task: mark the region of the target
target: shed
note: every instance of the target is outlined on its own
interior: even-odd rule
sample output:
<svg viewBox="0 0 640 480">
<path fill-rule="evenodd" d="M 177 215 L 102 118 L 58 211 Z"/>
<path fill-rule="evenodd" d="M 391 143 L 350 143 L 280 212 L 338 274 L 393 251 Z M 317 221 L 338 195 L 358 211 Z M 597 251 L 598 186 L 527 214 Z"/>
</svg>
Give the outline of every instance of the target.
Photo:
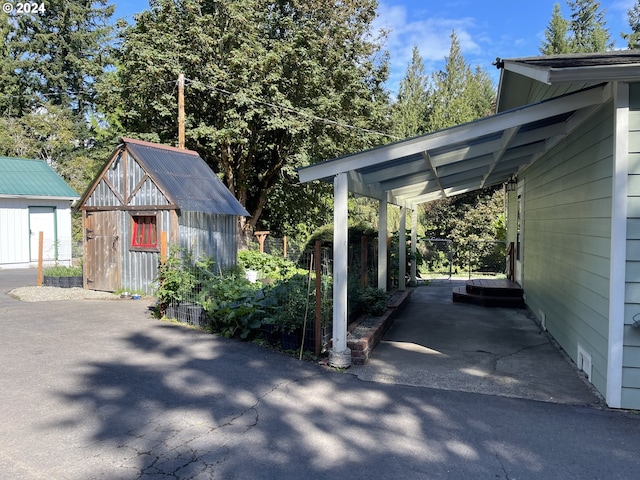
<svg viewBox="0 0 640 480">
<path fill-rule="evenodd" d="M 235 265 L 237 258 L 237 236 L 238 216 L 247 216 L 247 212 L 205 162 L 197 152 L 123 137 L 116 149 L 80 200 L 77 208 L 82 212 L 85 258 L 84 286 L 89 289 L 108 291 L 126 290 L 152 293 L 158 273 L 161 231 L 166 233 L 168 243 L 187 250 L 195 258 L 206 256 L 215 261 L 218 266 L 225 268 Z"/>
<path fill-rule="evenodd" d="M 625 51 L 498 60 L 501 73 L 496 115 L 302 168 L 299 172 L 302 181 L 323 180 L 335 183 L 335 245 L 346 240 L 347 192 L 373 197 L 380 202 L 380 229 L 385 232 L 387 204 L 399 205 L 402 219 L 420 204 L 492 185 L 505 184 L 507 192 L 507 238 L 515 247 L 515 278 L 523 289 L 528 309 L 557 341 L 611 407 L 640 409 L 640 51 Z M 346 288 L 334 287 L 334 349 L 329 355 L 336 365 L 351 361 L 346 344 Z M 345 282 L 347 268 L 346 259 L 334 253 L 334 283 Z M 379 286 L 385 289 L 386 246 L 383 240 L 379 248 Z M 412 244 L 415 249 L 416 215 L 412 215 Z"/>
<path fill-rule="evenodd" d="M 44 160 L 4 157 L 0 157 L 0 268 L 25 268 L 37 265 L 39 253 L 39 232 L 43 232 L 43 262 L 47 265 L 57 263 L 68 266 L 71 262 L 72 254 L 71 205 L 79 196 Z"/>
</svg>

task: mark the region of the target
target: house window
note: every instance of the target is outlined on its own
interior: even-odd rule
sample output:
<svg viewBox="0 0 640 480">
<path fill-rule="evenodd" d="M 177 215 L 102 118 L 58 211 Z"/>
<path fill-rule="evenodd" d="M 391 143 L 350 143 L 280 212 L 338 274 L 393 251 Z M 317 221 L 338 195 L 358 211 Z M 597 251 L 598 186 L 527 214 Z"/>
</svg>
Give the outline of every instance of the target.
<svg viewBox="0 0 640 480">
<path fill-rule="evenodd" d="M 157 216 L 153 215 L 133 215 L 133 230 L 131 247 L 135 248 L 148 249 L 158 249 L 157 219 Z"/>
</svg>

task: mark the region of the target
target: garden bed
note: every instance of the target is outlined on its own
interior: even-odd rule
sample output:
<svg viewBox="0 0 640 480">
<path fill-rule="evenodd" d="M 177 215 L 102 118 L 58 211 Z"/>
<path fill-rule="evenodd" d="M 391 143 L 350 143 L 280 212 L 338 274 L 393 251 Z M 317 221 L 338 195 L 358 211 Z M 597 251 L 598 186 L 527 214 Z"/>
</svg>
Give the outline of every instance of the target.
<svg viewBox="0 0 640 480">
<path fill-rule="evenodd" d="M 393 323 L 397 315 L 407 304 L 413 291 L 412 288 L 404 291 L 398 291 L 392 292 L 389 298 L 387 311 L 382 315 L 378 317 L 373 317 L 366 315 L 360 317 L 348 325 L 347 345 L 351 350 L 351 355 L 352 363 L 356 365 L 362 365 L 368 360 L 373 350 Z"/>
</svg>

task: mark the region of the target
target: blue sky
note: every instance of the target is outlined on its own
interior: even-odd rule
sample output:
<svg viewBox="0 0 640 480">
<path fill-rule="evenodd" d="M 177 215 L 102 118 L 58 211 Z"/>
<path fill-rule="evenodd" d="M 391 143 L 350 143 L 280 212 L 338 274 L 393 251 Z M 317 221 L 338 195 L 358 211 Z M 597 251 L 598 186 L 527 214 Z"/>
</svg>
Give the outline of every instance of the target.
<svg viewBox="0 0 640 480">
<path fill-rule="evenodd" d="M 377 27 L 389 30 L 386 47 L 390 54 L 390 76 L 387 86 L 392 92 L 396 91 L 399 81 L 403 78 L 411 58 L 413 46 L 417 45 L 429 73 L 442 67 L 450 46 L 450 35 L 454 29 L 460 42 L 463 54 L 467 62 L 474 67 L 478 65 L 487 70 L 497 84 L 498 72 L 492 65 L 496 57 L 511 58 L 538 55 L 542 39 L 557 0 L 409 0 L 379 0 Z M 600 0 L 601 7 L 605 9 L 607 25 L 617 48 L 625 48 L 626 44 L 619 33 L 630 31 L 625 12 L 635 4 L 635 0 Z M 116 1 L 116 17 L 124 17 L 131 22 L 133 14 L 148 8 L 147 0 Z M 569 17 L 570 13 L 565 0 L 559 0 L 565 18 Z"/>
</svg>

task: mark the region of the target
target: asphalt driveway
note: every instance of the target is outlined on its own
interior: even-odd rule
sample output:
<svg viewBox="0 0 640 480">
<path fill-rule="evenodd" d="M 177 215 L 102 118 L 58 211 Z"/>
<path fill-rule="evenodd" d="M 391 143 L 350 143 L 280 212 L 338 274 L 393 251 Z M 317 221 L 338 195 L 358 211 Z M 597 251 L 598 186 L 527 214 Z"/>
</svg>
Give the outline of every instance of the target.
<svg viewBox="0 0 640 480">
<path fill-rule="evenodd" d="M 0 479 L 181 479 L 416 478 L 497 479 L 634 478 L 640 470 L 640 427 L 638 415 L 591 406 L 561 404 L 359 380 L 355 375 L 332 371 L 247 343 L 228 340 L 150 318 L 146 301 L 94 300 L 23 303 L 3 293 L 19 282 L 0 270 Z"/>
</svg>

